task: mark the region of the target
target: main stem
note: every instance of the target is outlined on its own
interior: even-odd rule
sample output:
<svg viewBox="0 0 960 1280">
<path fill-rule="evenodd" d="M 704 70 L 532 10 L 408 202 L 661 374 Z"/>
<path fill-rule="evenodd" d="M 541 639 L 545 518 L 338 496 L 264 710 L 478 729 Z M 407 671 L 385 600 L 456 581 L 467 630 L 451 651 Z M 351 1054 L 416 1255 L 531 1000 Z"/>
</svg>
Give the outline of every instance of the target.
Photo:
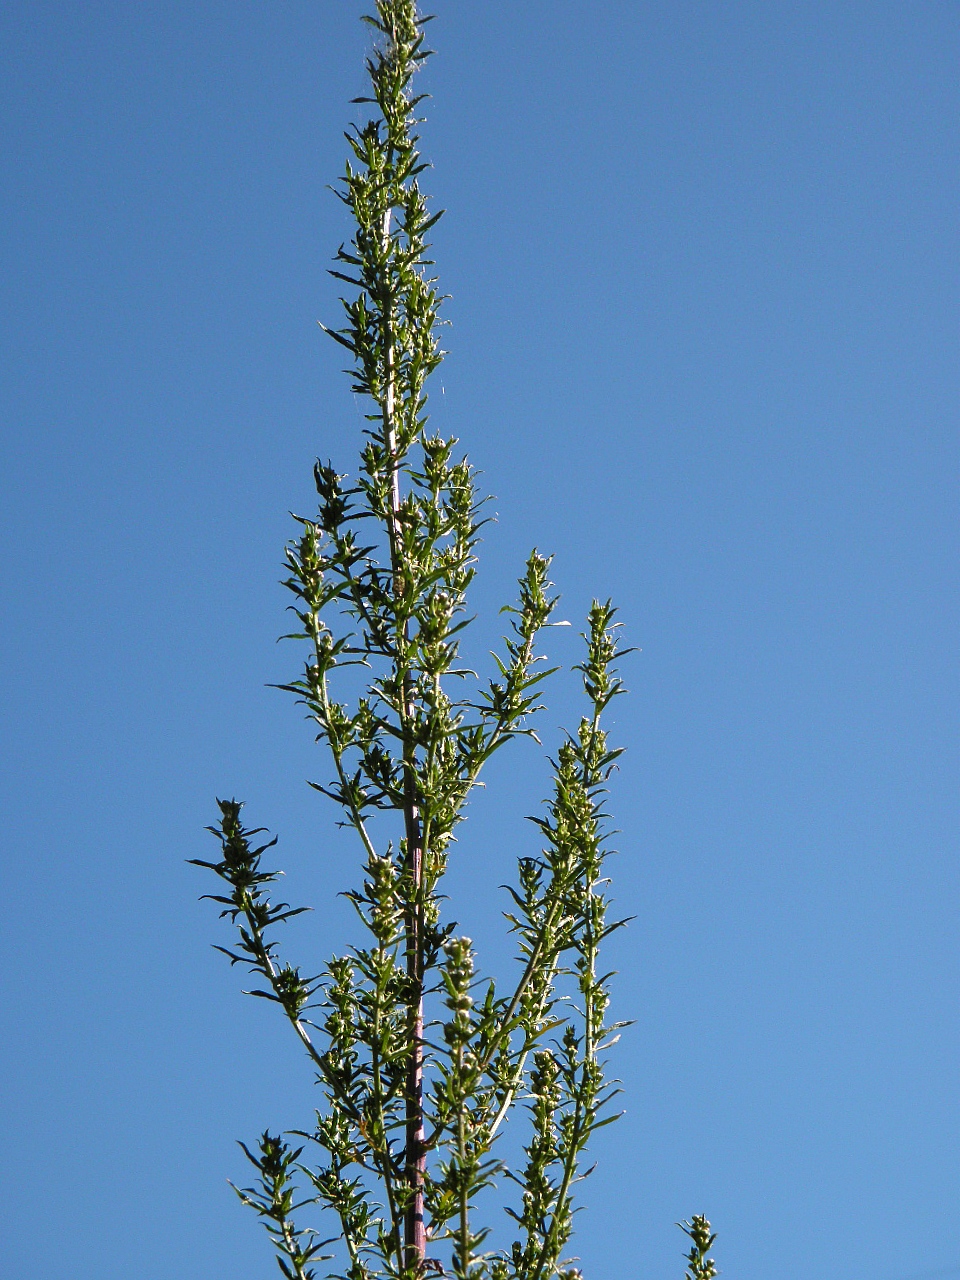
<svg viewBox="0 0 960 1280">
<path fill-rule="evenodd" d="M 404 741 L 404 817 L 409 894 L 405 919 L 406 968 L 409 981 L 409 1020 L 410 1052 L 406 1081 L 405 1138 L 405 1174 L 409 1196 L 404 1218 L 404 1248 L 406 1268 L 416 1276 L 422 1273 L 426 1249 L 424 1198 L 426 1151 L 423 1106 L 423 1043 L 424 1021 L 422 922 L 423 842 L 415 772 L 415 743 L 412 735 L 415 707 L 411 678 L 404 661 L 402 676 L 405 726 Z M 396 403 L 392 299 L 384 299 L 384 335 L 385 393 L 383 405 L 383 428 L 391 472 L 390 507 L 390 544 L 394 599 L 399 611 L 403 592 L 401 554 L 400 508 L 401 495 L 395 419 Z M 383 242 L 390 239 L 391 212 L 388 207 L 383 220 Z M 407 624 L 404 620 L 399 647 L 404 652 L 408 639 Z"/>
<path fill-rule="evenodd" d="M 406 1178 L 412 1194 L 405 1215 L 405 1247 L 407 1268 L 420 1275 L 426 1249 L 426 1232 L 424 1210 L 424 1185 L 426 1169 L 426 1152 L 423 1107 L 423 1042 L 424 1020 L 423 988 L 422 913 L 423 848 L 419 812 L 410 783 L 412 771 L 408 766 L 405 805 L 405 823 L 412 901 L 408 909 L 406 924 L 407 971 L 411 986 L 410 1005 L 410 1055 L 407 1076 L 406 1101 Z"/>
</svg>

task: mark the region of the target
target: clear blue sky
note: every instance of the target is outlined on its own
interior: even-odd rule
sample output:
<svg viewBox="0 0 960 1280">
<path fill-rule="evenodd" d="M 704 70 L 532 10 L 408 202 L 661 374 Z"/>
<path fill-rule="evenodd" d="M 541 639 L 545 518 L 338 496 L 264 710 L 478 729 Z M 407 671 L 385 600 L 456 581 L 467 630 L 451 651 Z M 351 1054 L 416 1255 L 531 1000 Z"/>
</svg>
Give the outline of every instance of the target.
<svg viewBox="0 0 960 1280">
<path fill-rule="evenodd" d="M 437 424 L 461 437 L 497 499 L 476 596 L 478 654 L 497 635 L 496 611 L 531 544 L 553 551 L 566 615 L 576 620 L 593 594 L 614 596 L 637 646 L 615 732 L 629 749 L 612 799 L 621 835 L 615 895 L 635 921 L 616 943 L 617 1014 L 637 1019 L 617 1057 L 627 1117 L 604 1131 L 577 1238 L 588 1279 L 680 1277 L 678 1218 L 705 1211 L 720 1229 L 719 1263 L 730 1280 L 899 1280 L 959 1268 L 956 606 L 958 27 L 956 3 L 829 0 L 567 3 L 438 0 L 425 148 L 444 218 L 435 241 L 452 326 L 434 400 Z M 345 942 L 349 918 L 334 894 L 355 879 L 353 854 L 302 779 L 324 773 L 299 712 L 265 682 L 289 677 L 297 655 L 273 642 L 285 625 L 279 561 L 291 509 L 309 509 L 313 456 L 353 465 L 360 417 L 317 320 L 337 317 L 336 288 L 324 271 L 347 225 L 327 186 L 342 168 L 349 99 L 363 90 L 361 4 L 266 0 L 7 0 L 0 15 L 0 128 L 2 539 L 3 858 L 1 1275 L 49 1280 L 230 1280 L 274 1274 L 265 1238 L 224 1184 L 246 1174 L 233 1139 L 310 1120 L 310 1073 L 271 1016 L 209 948 L 218 931 L 191 856 L 206 856 L 216 793 L 245 796 L 250 816 L 278 831 L 291 896 L 324 906 L 290 935 L 306 967 Z M 522 745 L 488 777 L 452 873 L 460 920 L 495 967 L 503 963 L 496 886 L 534 836 L 522 823 L 547 786 L 535 750 Z M 576 712 L 562 682 L 542 723 L 547 743 Z"/>
</svg>

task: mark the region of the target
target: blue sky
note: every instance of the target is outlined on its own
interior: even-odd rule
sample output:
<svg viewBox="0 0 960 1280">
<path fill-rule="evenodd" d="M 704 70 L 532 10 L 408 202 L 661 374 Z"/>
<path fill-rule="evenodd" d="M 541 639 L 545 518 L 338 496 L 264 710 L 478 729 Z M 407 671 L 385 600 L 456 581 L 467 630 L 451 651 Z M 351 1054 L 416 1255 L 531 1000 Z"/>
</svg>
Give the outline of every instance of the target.
<svg viewBox="0 0 960 1280">
<path fill-rule="evenodd" d="M 577 621 L 594 595 L 613 596 L 636 646 L 614 732 L 629 749 L 611 800 L 621 834 L 614 893 L 634 922 L 615 942 L 617 1015 L 637 1019 L 617 1054 L 627 1116 L 602 1134 L 577 1238 L 587 1277 L 681 1275 L 679 1218 L 706 1211 L 720 1231 L 719 1265 L 736 1280 L 899 1280 L 959 1270 L 956 563 L 958 14 L 955 4 L 792 0 L 598 4 L 438 1 L 424 146 L 443 219 L 435 234 L 452 352 L 435 380 L 435 422 L 462 439 L 496 501 L 475 596 L 480 661 L 529 546 L 551 550 L 565 616 Z M 324 270 L 348 227 L 327 186 L 339 174 L 367 41 L 355 3 L 8 0 L 0 16 L 0 379 L 4 876 L 2 1000 L 4 1127 L 0 1273 L 68 1280 L 271 1275 L 269 1248 L 224 1184 L 245 1174 L 233 1139 L 308 1122 L 313 1090 L 295 1047 L 208 946 L 219 934 L 190 857 L 206 856 L 216 793 L 244 796 L 251 817 L 279 832 L 290 895 L 322 908 L 290 930 L 307 967 L 349 938 L 347 910 L 333 895 L 355 879 L 355 856 L 304 779 L 324 772 L 298 711 L 265 683 L 290 676 L 279 565 L 291 509 L 308 510 L 315 454 L 351 468 L 361 419 L 318 321 L 337 317 L 336 288 Z M 492 771 L 462 839 L 451 884 L 461 921 L 493 968 L 506 964 L 496 887 L 533 837 L 523 823 L 548 784 L 537 752 L 524 744 Z M 541 726 L 547 744 L 577 713 L 570 683 L 558 679 Z M 554 634 L 557 659 L 573 659 L 573 632 Z"/>
</svg>

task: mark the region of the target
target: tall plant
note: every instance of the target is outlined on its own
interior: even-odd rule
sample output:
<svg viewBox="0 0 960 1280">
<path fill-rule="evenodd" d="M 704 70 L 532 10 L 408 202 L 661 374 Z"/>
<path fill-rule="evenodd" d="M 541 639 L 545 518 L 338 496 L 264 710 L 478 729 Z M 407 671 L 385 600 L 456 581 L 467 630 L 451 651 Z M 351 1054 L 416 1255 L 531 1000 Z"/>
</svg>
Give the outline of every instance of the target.
<svg viewBox="0 0 960 1280">
<path fill-rule="evenodd" d="M 264 1136 L 248 1155 L 257 1180 L 237 1193 L 264 1220 L 285 1277 L 308 1280 L 321 1260 L 336 1259 L 337 1276 L 417 1280 L 430 1270 L 466 1280 L 540 1280 L 568 1273 L 574 1192 L 591 1135 L 614 1117 L 602 1057 L 619 1030 L 607 1020 L 608 977 L 597 961 L 601 944 L 620 923 L 607 920 L 604 788 L 620 751 L 607 743 L 602 715 L 623 689 L 614 665 L 621 656 L 612 605 L 593 602 L 580 666 L 587 713 L 556 753 L 552 791 L 538 819 L 541 853 L 521 856 L 507 918 L 519 951 L 519 975 L 507 991 L 479 974 L 472 945 L 445 916 L 441 888 L 456 828 L 484 764 L 513 738 L 527 734 L 547 671 L 538 644 L 555 606 L 547 557 L 529 554 L 494 677 L 485 683 L 461 666 L 459 652 L 484 505 L 456 441 L 430 432 L 425 382 L 442 360 L 437 334 L 440 303 L 427 238 L 437 219 L 421 189 L 415 74 L 429 55 L 414 0 L 377 0 L 369 72 L 368 121 L 346 134 L 351 154 L 339 193 L 356 223 L 352 242 L 339 250 L 334 275 L 348 287 L 344 327 L 327 332 L 349 353 L 352 387 L 370 405 L 357 474 L 350 480 L 328 463 L 315 464 L 318 515 L 302 519 L 285 555 L 300 639 L 308 648 L 301 675 L 286 686 L 304 704 L 332 763 L 332 781 L 316 784 L 358 836 L 364 872 L 361 886 L 348 894 L 363 928 L 363 941 L 314 977 L 280 956 L 278 925 L 303 911 L 271 898 L 277 873 L 264 858 L 276 842 L 245 826 L 238 801 L 219 801 L 219 860 L 195 860 L 225 882 L 214 899 L 238 931 L 229 960 L 249 967 L 262 983 L 253 993 L 280 1006 L 311 1063 L 326 1101 L 309 1132 Z M 499 1244 L 481 1210 L 496 1176 L 513 1184 L 511 1238 Z M 507 1168 L 495 1147 L 507 1116 L 525 1108 L 528 1138 L 516 1168 Z M 322 1239 L 299 1215 L 320 1207 L 338 1222 L 331 1239 Z M 363 668 L 367 685 L 354 697 L 349 668 Z"/>
</svg>

